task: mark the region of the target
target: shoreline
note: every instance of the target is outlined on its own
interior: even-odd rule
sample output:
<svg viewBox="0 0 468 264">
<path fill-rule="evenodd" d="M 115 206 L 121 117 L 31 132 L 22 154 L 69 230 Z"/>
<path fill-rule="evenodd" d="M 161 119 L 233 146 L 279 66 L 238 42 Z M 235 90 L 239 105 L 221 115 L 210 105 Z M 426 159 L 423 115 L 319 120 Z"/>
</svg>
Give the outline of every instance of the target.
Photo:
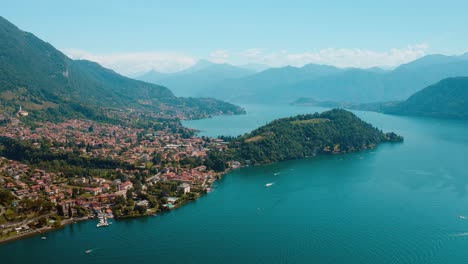
<svg viewBox="0 0 468 264">
<path fill-rule="evenodd" d="M 6 238 L 0 238 L 0 245 L 22 239 L 36 236 L 50 232 L 56 231 L 62 229 L 66 226 L 72 224 L 83 221 L 94 220 L 89 218 L 71 218 L 62 220 L 61 225 L 57 227 L 45 227 L 28 232 L 23 233 L 13 236 Z M 196 198 L 197 199 L 184 201 L 179 205 L 179 204 L 172 209 L 159 212 L 160 213 L 165 213 L 182 207 L 185 205 L 198 200 L 201 197 L 209 193 L 204 193 Z M 159 214 L 155 212 L 151 214 L 139 215 L 126 216 L 117 218 L 113 218 L 116 220 L 125 219 L 139 218 L 144 217 L 156 216 Z M 228 169 L 216 176 L 218 181 L 220 179 L 233 169 Z"/>
<path fill-rule="evenodd" d="M 72 224 L 79 222 L 88 220 L 92 220 L 93 219 L 83 218 L 73 218 L 69 219 L 65 219 L 62 221 L 60 226 L 56 227 L 43 227 L 39 229 L 36 229 L 32 231 L 23 233 L 13 236 L 6 238 L 4 238 L 0 239 L 0 245 L 3 244 L 7 244 L 7 243 L 26 238 L 37 236 L 41 234 L 44 234 L 62 229 L 66 226 Z"/>
<path fill-rule="evenodd" d="M 0 245 L 4 244 L 25 238 L 36 236 L 40 234 L 44 234 L 50 232 L 56 231 L 62 229 L 67 225 L 73 224 L 81 221 L 94 220 L 87 218 L 71 218 L 71 219 L 63 219 L 61 225 L 57 227 L 51 227 L 39 229 L 40 231 L 36 230 L 6 238 L 7 239 L 0 239 Z M 180 208 L 187 204 L 189 204 L 210 193 L 204 193 L 193 200 L 185 200 L 181 203 L 176 205 L 174 208 L 157 213 L 141 215 L 123 216 L 125 217 L 114 218 L 115 220 L 126 219 L 139 218 L 152 216 L 156 216 L 160 213 L 163 214 Z M 284 162 L 289 160 L 283 160 L 279 161 L 261 164 L 243 165 L 237 168 L 228 168 L 224 171 L 216 175 L 216 180 L 212 182 L 212 184 L 217 181 L 221 179 L 229 173 L 235 170 L 243 168 L 252 166 L 257 167 L 255 166 L 271 165 L 271 164 Z M 335 153 L 318 154 L 318 155 L 307 157 L 302 158 L 302 159 L 322 157 L 331 156 L 343 155 L 373 150 L 379 146 L 375 146 L 375 147 L 363 149 L 358 149 L 354 151 Z M 390 143 L 388 142 L 382 142 L 379 144 L 386 143 Z"/>
<path fill-rule="evenodd" d="M 83 218 L 71 218 L 62 220 L 61 225 L 57 227 L 45 227 L 13 236 L 7 238 L 1 239 L 0 237 L 0 245 L 9 243 L 18 240 L 31 237 L 38 236 L 38 235 L 59 230 L 65 228 L 65 226 L 78 222 L 90 220 L 94 220 L 95 219 Z M 188 200 L 184 201 L 176 206 L 172 209 L 159 212 L 160 213 L 163 214 L 180 208 L 187 204 L 189 204 L 208 194 L 209 193 L 204 193 L 193 200 Z M 154 214 L 137 215 L 120 217 L 118 218 L 114 218 L 115 220 L 126 219 L 139 218 L 144 217 L 157 216 L 158 213 L 152 213 Z M 218 178 L 213 183 L 220 179 L 235 169 L 229 168 L 215 176 Z"/>
</svg>

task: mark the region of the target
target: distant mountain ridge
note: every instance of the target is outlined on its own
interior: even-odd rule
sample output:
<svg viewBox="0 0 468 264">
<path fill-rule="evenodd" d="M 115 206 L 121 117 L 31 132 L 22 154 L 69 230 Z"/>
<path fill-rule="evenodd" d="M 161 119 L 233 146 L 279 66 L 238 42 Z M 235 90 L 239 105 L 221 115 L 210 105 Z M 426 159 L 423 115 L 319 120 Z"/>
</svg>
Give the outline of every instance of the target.
<svg viewBox="0 0 468 264">
<path fill-rule="evenodd" d="M 233 100 L 232 95 L 241 98 L 243 94 L 249 95 L 251 101 L 261 101 L 267 93 L 269 98 L 276 99 L 280 102 L 289 102 L 301 97 L 311 97 L 323 101 L 346 101 L 356 103 L 367 103 L 372 102 L 404 100 L 414 93 L 444 78 L 462 76 L 468 76 L 468 61 L 465 57 L 440 55 L 436 58 L 424 57 L 411 63 L 403 65 L 391 71 L 376 71 L 372 69 L 339 69 L 322 76 L 313 75 L 308 77 L 307 74 L 301 79 L 289 84 L 279 80 L 269 84 L 261 83 L 251 83 L 246 90 L 243 85 L 236 91 L 237 95 L 226 93 L 222 96 L 215 96 L 237 102 L 242 100 Z M 219 85 L 217 89 L 219 94 L 223 94 L 223 86 Z M 227 91 L 232 90 L 232 84 L 226 84 Z M 285 73 L 286 69 L 282 68 L 276 70 Z M 282 76 L 279 72 L 276 76 Z"/>
<path fill-rule="evenodd" d="M 240 102 L 271 102 L 282 101 L 294 91 L 287 89 L 296 83 L 306 80 L 311 80 L 337 74 L 344 70 L 333 66 L 310 64 L 302 67 L 297 67 L 289 66 L 278 68 L 271 68 L 253 75 L 242 78 L 233 79 L 229 79 L 222 82 L 218 83 L 213 87 L 208 87 L 206 93 L 210 94 L 216 98 L 223 98 L 224 100 Z"/>
<path fill-rule="evenodd" d="M 227 77 L 221 74 L 210 74 L 213 76 L 212 82 L 205 82 L 201 85 L 196 85 L 197 72 L 193 72 L 192 75 L 177 75 L 177 82 L 182 83 L 190 89 L 190 93 L 180 89 L 180 95 L 212 96 L 219 99 L 240 103 L 288 103 L 302 97 L 311 97 L 321 101 L 348 101 L 356 104 L 363 103 L 404 100 L 416 92 L 442 79 L 461 76 L 468 76 L 468 54 L 457 56 L 435 55 L 426 56 L 400 66 L 392 70 L 386 70 L 379 68 L 362 69 L 358 68 L 339 68 L 327 65 L 308 64 L 302 67 L 295 67 L 289 66 L 278 68 L 270 68 L 263 71 L 242 76 Z M 151 82 L 166 84 L 160 79 Z M 180 84 L 171 83 L 176 86 Z"/>
<path fill-rule="evenodd" d="M 241 113 L 241 109 L 230 104 L 214 100 L 209 101 L 193 99 L 178 98 L 166 87 L 135 80 L 120 75 L 93 62 L 82 60 L 75 61 L 69 58 L 49 44 L 41 40 L 32 34 L 21 30 L 4 18 L 0 16 L 0 101 L 3 107 L 3 111 L 10 112 L 16 111 L 19 105 L 33 113 L 32 117 L 51 119 L 61 116 L 73 116 L 97 119 L 102 118 L 103 108 L 123 109 L 127 108 L 146 109 L 157 112 L 161 111 L 175 116 L 178 113 L 187 113 L 191 115 L 215 113 Z"/>
<path fill-rule="evenodd" d="M 136 79 L 157 84 L 160 84 L 171 88 L 171 89 L 176 95 L 183 96 L 212 96 L 208 94 L 201 92 L 208 87 L 210 87 L 223 80 L 233 78 L 241 78 L 255 73 L 256 71 L 227 64 L 220 64 L 214 63 L 204 60 L 199 60 L 196 64 L 189 68 L 175 73 L 166 74 L 164 73 L 159 73 L 153 70 L 140 76 L 136 77 Z"/>
<path fill-rule="evenodd" d="M 313 98 L 300 98 L 291 103 L 292 105 L 305 106 L 317 106 L 331 108 L 342 108 L 367 111 L 372 111 L 390 114 L 402 115 L 421 116 L 438 118 L 461 119 L 468 120 L 468 77 L 455 77 L 442 80 L 423 89 L 410 96 L 406 101 L 393 101 L 370 103 L 356 104 L 344 101 L 340 102 L 336 101 L 320 101 Z"/>
</svg>

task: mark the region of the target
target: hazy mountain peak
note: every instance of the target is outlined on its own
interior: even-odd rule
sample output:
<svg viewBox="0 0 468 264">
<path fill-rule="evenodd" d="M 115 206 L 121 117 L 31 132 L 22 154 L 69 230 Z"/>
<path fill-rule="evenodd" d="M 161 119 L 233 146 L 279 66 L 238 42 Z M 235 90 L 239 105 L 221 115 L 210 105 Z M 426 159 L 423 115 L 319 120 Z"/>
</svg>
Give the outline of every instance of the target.
<svg viewBox="0 0 468 264">
<path fill-rule="evenodd" d="M 324 70 L 339 70 L 339 68 L 331 65 L 320 64 L 310 63 L 311 64 L 307 64 L 299 68 L 310 71 L 314 71 L 319 70 L 319 71 Z"/>
<path fill-rule="evenodd" d="M 468 52 L 466 52 L 458 57 L 462 58 L 464 60 L 468 60 Z"/>
<path fill-rule="evenodd" d="M 239 65 L 238 67 L 245 69 L 250 70 L 257 72 L 260 72 L 266 70 L 270 68 L 271 67 L 265 64 L 248 63 L 248 64 Z"/>
<path fill-rule="evenodd" d="M 194 66 L 191 67 L 204 67 L 211 66 L 217 64 L 221 64 L 219 63 L 215 63 L 205 59 L 199 59 Z"/>
<path fill-rule="evenodd" d="M 192 66 L 184 70 L 180 71 L 185 73 L 194 72 L 205 69 L 206 68 L 210 67 L 214 65 L 216 65 L 217 64 L 210 61 L 204 59 L 200 59 Z"/>
<path fill-rule="evenodd" d="M 163 77 L 169 74 L 159 72 L 154 69 L 149 70 L 148 72 L 144 73 L 137 77 L 150 77 L 148 76 L 155 77 Z"/>
<path fill-rule="evenodd" d="M 370 67 L 372 68 L 368 68 L 364 70 L 369 71 L 377 73 L 384 73 L 389 71 L 389 70 L 379 67 Z"/>
<path fill-rule="evenodd" d="M 450 56 L 439 54 L 430 54 L 432 55 L 427 55 L 425 56 L 410 62 L 406 64 L 401 65 L 394 70 L 402 70 L 400 69 L 410 70 L 434 65 L 448 63 L 456 61 L 460 59 L 458 56 Z"/>
</svg>

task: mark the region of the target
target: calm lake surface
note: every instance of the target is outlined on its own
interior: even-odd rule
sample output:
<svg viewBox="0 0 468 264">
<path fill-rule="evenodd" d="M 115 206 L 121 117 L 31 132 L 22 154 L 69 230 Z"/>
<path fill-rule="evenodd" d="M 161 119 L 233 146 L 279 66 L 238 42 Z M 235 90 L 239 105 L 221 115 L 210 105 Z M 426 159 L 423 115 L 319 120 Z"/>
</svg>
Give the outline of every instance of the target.
<svg viewBox="0 0 468 264">
<path fill-rule="evenodd" d="M 456 263 L 468 263 L 468 221 L 458 216 L 468 214 L 468 122 L 384 115 L 370 112 L 355 112 L 358 116 L 385 131 L 394 131 L 406 137 L 403 144 L 382 144 L 375 150 L 365 152 L 284 162 L 272 165 L 246 168 L 234 171 L 218 182 L 214 191 L 198 200 L 172 212 L 154 217 L 117 221 L 108 228 L 96 229 L 96 221 L 81 222 L 47 234 L 48 240 L 41 240 L 39 236 L 0 245 L 0 263 L 219 263 Z M 247 116 L 224 116 L 211 119 L 185 122 L 186 126 L 202 130 L 201 135 L 235 135 L 245 133 L 276 118 L 319 111 L 324 109 L 287 106 L 270 107 L 246 105 Z M 84 254 L 87 249 L 95 249 L 91 254 Z M 274 183 L 269 188 L 266 183 Z"/>
</svg>

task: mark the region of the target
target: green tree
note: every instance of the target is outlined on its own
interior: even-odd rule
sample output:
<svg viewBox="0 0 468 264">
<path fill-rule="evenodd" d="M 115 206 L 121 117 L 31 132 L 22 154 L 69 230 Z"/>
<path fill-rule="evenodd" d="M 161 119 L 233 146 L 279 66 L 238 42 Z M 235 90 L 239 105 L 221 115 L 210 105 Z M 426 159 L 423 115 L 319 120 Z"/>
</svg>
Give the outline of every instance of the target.
<svg viewBox="0 0 468 264">
<path fill-rule="evenodd" d="M 147 209 L 146 206 L 142 206 L 136 205 L 135 207 L 135 211 L 137 211 L 140 215 L 141 213 L 141 215 L 146 213 Z"/>
<path fill-rule="evenodd" d="M 128 191 L 127 189 L 126 196 L 127 200 L 129 200 L 133 199 L 133 195 L 134 193 L 133 189 L 129 189 Z"/>
<path fill-rule="evenodd" d="M 64 214 L 63 207 L 61 205 L 57 205 L 56 207 L 57 213 L 59 216 L 64 216 Z"/>
</svg>

